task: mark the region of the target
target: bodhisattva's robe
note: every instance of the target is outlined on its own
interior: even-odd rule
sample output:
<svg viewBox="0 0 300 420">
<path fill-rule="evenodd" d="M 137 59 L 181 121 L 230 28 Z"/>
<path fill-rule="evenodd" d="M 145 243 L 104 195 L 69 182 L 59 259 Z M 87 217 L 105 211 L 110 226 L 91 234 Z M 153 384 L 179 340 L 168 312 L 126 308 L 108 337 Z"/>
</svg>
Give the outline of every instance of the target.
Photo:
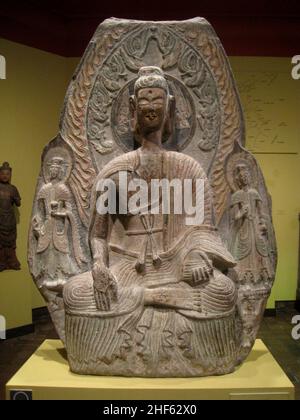
<svg viewBox="0 0 300 420">
<path fill-rule="evenodd" d="M 54 183 L 49 182 L 42 187 L 37 196 L 38 204 L 38 213 L 35 219 L 36 224 L 35 228 L 37 240 L 37 247 L 36 251 L 38 258 L 33 270 L 35 276 L 38 280 L 39 287 L 45 285 L 48 287 L 64 284 L 68 278 L 74 275 L 78 272 L 78 267 L 83 259 L 80 245 L 80 241 L 76 227 L 76 223 L 71 206 L 71 193 L 68 187 L 62 182 Z M 54 215 L 52 206 L 54 202 L 58 205 L 56 211 L 63 212 L 64 216 L 59 217 Z M 74 257 L 72 257 L 72 250 L 74 250 Z"/>
<path fill-rule="evenodd" d="M 268 281 L 274 277 L 274 272 L 270 258 L 270 253 L 267 235 L 262 233 L 261 228 L 263 222 L 266 226 L 268 221 L 263 221 L 258 209 L 262 202 L 262 200 L 257 190 L 251 187 L 248 191 L 238 190 L 232 195 L 231 202 L 231 207 L 241 209 L 244 205 L 249 209 L 246 216 L 238 220 L 233 222 L 232 227 L 233 234 L 231 243 L 229 247 L 232 254 L 235 258 L 238 264 L 240 276 L 240 281 L 243 282 L 247 279 L 247 273 L 251 273 L 252 282 L 257 283 L 263 280 Z"/>
</svg>

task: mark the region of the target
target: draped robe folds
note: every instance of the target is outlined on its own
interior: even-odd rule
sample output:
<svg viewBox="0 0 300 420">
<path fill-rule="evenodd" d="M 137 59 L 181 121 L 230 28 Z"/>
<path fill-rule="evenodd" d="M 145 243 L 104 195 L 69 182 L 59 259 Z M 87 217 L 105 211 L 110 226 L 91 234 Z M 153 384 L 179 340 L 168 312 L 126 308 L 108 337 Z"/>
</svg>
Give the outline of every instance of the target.
<svg viewBox="0 0 300 420">
<path fill-rule="evenodd" d="M 257 190 L 251 188 L 247 191 L 239 190 L 232 195 L 231 204 L 231 208 L 238 207 L 247 206 L 249 210 L 246 216 L 234 221 L 232 227 L 233 233 L 231 243 L 229 247 L 231 251 L 238 263 L 241 282 L 245 281 L 245 275 L 251 274 L 255 283 L 257 283 L 262 280 L 270 280 L 274 275 L 274 271 L 271 262 L 267 236 L 262 234 L 261 229 L 262 222 L 267 225 L 267 221 L 262 220 L 262 216 L 258 214 L 258 205 L 262 200 Z"/>
<path fill-rule="evenodd" d="M 81 249 L 80 241 L 76 225 L 76 221 L 71 209 L 71 194 L 67 186 L 62 183 L 48 183 L 41 188 L 37 198 L 39 207 L 39 212 L 37 217 L 38 229 L 37 254 L 41 257 L 35 268 L 35 274 L 36 278 L 40 279 L 40 286 L 45 282 L 51 286 L 51 282 L 59 280 L 63 283 L 71 276 L 77 274 L 76 260 L 78 267 L 84 258 Z M 51 205 L 56 202 L 58 206 L 57 211 L 64 212 L 65 216 L 58 217 L 53 215 Z M 72 256 L 70 245 L 71 242 L 73 246 L 74 258 Z"/>
<path fill-rule="evenodd" d="M 163 251 L 158 253 L 162 263 L 158 269 L 153 263 L 153 253 L 148 245 L 145 261 L 145 270 L 141 273 L 136 272 L 135 265 L 139 255 L 136 248 L 124 247 L 118 239 L 127 233 L 120 231 L 120 224 L 117 229 L 115 219 L 109 216 L 110 222 L 108 243 L 110 258 L 109 268 L 116 278 L 118 287 L 118 299 L 109 312 L 99 311 L 96 306 L 94 295 L 92 274 L 88 272 L 75 277 L 69 281 L 64 290 L 64 298 L 66 309 L 66 341 L 71 369 L 75 372 L 88 374 L 161 377 L 206 375 L 224 373 L 224 369 L 229 372 L 234 369 L 238 349 L 236 331 L 236 289 L 232 281 L 221 272 L 235 265 L 235 261 L 223 244 L 218 232 L 213 225 L 213 208 L 209 184 L 205 174 L 198 162 L 188 156 L 175 152 L 163 151 L 163 176 L 168 179 L 203 179 L 205 188 L 205 205 L 204 224 L 197 226 L 187 226 L 185 222 L 187 214 L 169 214 L 163 227 Z M 189 252 L 195 249 L 207 253 L 213 262 L 214 268 L 213 278 L 205 286 L 201 286 L 201 294 L 202 306 L 201 311 L 165 308 L 161 306 L 144 306 L 144 289 L 178 288 L 178 295 L 181 290 L 192 289 L 190 285 L 182 280 L 184 264 Z M 96 209 L 98 195 L 96 188 L 99 181 L 108 178 L 114 178 L 121 171 L 125 171 L 129 174 L 136 174 L 139 166 L 139 151 L 134 151 L 117 158 L 104 167 L 97 178 L 92 194 L 92 204 L 91 231 L 99 216 Z"/>
</svg>

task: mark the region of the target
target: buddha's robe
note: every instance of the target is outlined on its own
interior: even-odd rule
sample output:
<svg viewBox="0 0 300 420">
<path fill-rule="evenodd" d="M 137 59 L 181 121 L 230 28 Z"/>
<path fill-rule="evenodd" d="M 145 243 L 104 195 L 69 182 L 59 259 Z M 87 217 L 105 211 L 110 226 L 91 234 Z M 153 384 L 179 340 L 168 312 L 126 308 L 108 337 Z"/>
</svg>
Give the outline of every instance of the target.
<svg viewBox="0 0 300 420">
<path fill-rule="evenodd" d="M 130 230 L 130 241 L 126 240 L 129 232 L 125 229 L 133 224 L 139 233 L 143 227 L 140 216 L 127 215 L 131 221 L 127 223 L 123 216 L 108 216 L 109 234 L 108 242 L 110 257 L 109 268 L 117 280 L 118 290 L 118 301 L 109 312 L 98 311 L 94 296 L 92 274 L 88 272 L 70 280 L 63 291 L 66 309 L 66 341 L 71 370 L 82 373 L 148 376 L 195 376 L 203 374 L 216 374 L 226 369 L 230 371 L 234 368 L 236 353 L 235 318 L 236 292 L 235 284 L 222 272 L 235 265 L 232 255 L 226 249 L 213 223 L 213 208 L 209 184 L 205 174 L 198 162 L 182 153 L 163 151 L 159 176 L 168 179 L 204 179 L 205 203 L 204 223 L 197 226 L 186 226 L 186 213 L 181 214 L 157 215 L 152 216 L 152 234 L 147 233 L 134 236 Z M 158 306 L 144 306 L 144 289 L 177 288 L 179 295 L 181 290 L 192 289 L 192 286 L 183 280 L 183 270 L 190 251 L 195 249 L 206 253 L 213 262 L 214 272 L 210 281 L 201 286 L 201 310 L 172 309 Z M 97 178 L 92 195 L 91 233 L 99 217 L 96 204 L 99 194 L 96 187 L 99 181 L 107 178 L 116 179 L 116 175 L 122 171 L 127 172 L 129 176 L 135 177 L 139 175 L 140 151 L 134 151 L 117 158 L 104 167 Z M 141 257 L 143 237 L 152 236 L 148 241 L 144 260 L 145 267 L 141 273 L 136 270 L 136 264 Z M 155 260 L 158 256 L 161 265 L 156 267 Z"/>
</svg>

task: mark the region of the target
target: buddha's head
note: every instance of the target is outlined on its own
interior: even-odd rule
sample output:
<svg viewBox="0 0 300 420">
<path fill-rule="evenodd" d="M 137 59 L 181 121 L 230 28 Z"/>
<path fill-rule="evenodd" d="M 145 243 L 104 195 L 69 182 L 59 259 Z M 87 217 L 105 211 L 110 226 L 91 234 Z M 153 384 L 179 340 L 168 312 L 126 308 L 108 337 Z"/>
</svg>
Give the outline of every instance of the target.
<svg viewBox="0 0 300 420">
<path fill-rule="evenodd" d="M 138 78 L 135 83 L 134 88 L 134 95 L 130 99 L 132 115 L 132 118 L 134 122 L 134 131 L 137 136 L 144 135 L 161 130 L 162 132 L 163 142 L 171 135 L 170 124 L 170 105 L 173 99 L 169 92 L 168 84 L 160 67 L 148 66 L 140 69 L 138 74 Z"/>
<path fill-rule="evenodd" d="M 11 176 L 12 172 L 12 170 L 8 162 L 4 162 L 2 166 L 0 168 L 0 182 L 6 184 L 10 183 Z"/>
</svg>

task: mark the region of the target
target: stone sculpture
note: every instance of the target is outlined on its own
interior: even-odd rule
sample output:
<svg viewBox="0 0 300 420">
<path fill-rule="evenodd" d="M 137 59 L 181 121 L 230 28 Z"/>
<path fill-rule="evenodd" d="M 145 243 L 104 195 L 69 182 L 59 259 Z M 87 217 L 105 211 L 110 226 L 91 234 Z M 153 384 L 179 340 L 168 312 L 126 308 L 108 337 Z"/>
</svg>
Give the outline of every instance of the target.
<svg viewBox="0 0 300 420">
<path fill-rule="evenodd" d="M 244 147 L 244 123 L 238 95 L 226 56 L 214 31 L 204 18 L 179 22 L 146 22 L 110 19 L 99 26 L 70 84 L 62 114 L 59 134 L 46 149 L 43 156 L 43 170 L 39 179 L 29 238 L 29 263 L 34 279 L 48 303 L 49 309 L 61 338 L 65 343 L 72 372 L 87 374 L 163 377 L 198 376 L 229 373 L 246 358 L 253 345 L 274 278 L 276 263 L 276 243 L 272 225 L 271 202 L 260 170 L 254 158 Z M 163 186 L 157 194 L 152 190 L 153 182 L 174 184 L 170 200 L 166 204 Z M 189 206 L 179 206 L 189 197 Z"/>
<path fill-rule="evenodd" d="M 65 148 L 53 142 L 45 152 L 41 178 L 37 191 L 35 207 L 31 225 L 29 241 L 31 248 L 29 258 L 32 274 L 37 284 L 48 304 L 52 318 L 57 325 L 62 339 L 64 339 L 64 309 L 62 295 L 63 287 L 70 277 L 75 275 L 87 262 L 81 242 L 78 226 L 79 226 L 78 218 L 75 213 L 73 195 L 68 185 L 68 181 L 72 168 L 72 162 L 71 153 Z"/>
<path fill-rule="evenodd" d="M 227 170 L 228 181 L 232 189 L 231 204 L 232 219 L 229 249 L 237 262 L 236 270 L 239 287 L 239 296 L 238 305 L 244 327 L 244 331 L 242 343 L 243 347 L 248 348 L 256 335 L 270 291 L 270 286 L 274 278 L 275 254 L 273 234 L 269 216 L 263 212 L 262 198 L 257 190 L 257 170 L 256 163 L 251 155 L 242 152 L 232 156 L 229 160 Z"/>
<path fill-rule="evenodd" d="M 20 270 L 20 263 L 18 260 L 16 253 L 17 225 L 15 210 L 15 207 L 21 207 L 21 198 L 17 188 L 10 183 L 11 181 L 12 170 L 9 163 L 5 162 L 0 168 L 0 271 L 9 270 Z"/>
<path fill-rule="evenodd" d="M 45 158 L 44 169 L 44 173 L 45 183 L 37 194 L 37 200 L 38 210 L 33 219 L 32 223 L 34 234 L 37 240 L 37 246 L 36 253 L 41 258 L 34 277 L 42 280 L 42 285 L 51 290 L 61 290 L 68 278 L 76 274 L 78 269 L 85 261 L 81 247 L 75 218 L 72 212 L 71 196 L 71 192 L 65 183 L 71 168 L 71 163 L 69 157 L 64 153 L 63 149 L 53 148 Z M 72 260 L 70 249 L 72 246 L 75 254 Z"/>
<path fill-rule="evenodd" d="M 232 280 L 222 273 L 234 265 L 234 260 L 224 246 L 213 224 L 212 201 L 207 178 L 199 163 L 185 154 L 162 149 L 164 131 L 169 131 L 169 116 L 172 103 L 167 83 L 160 69 L 156 67 L 142 67 L 139 72 L 132 100 L 132 117 L 135 128 L 134 133 L 142 147 L 116 158 L 106 165 L 98 176 L 92 196 L 90 239 L 94 269 L 70 280 L 63 291 L 66 308 L 66 344 L 72 370 L 80 373 L 117 374 L 144 376 L 195 376 L 207 373 L 217 374 L 232 371 L 236 357 L 235 317 L 236 289 Z M 186 221 L 187 213 L 174 214 L 173 204 L 169 214 L 162 214 L 163 201 L 158 204 L 158 214 L 143 213 L 131 214 L 129 203 L 125 202 L 126 214 L 106 215 L 98 214 L 97 205 L 98 196 L 96 188 L 100 181 L 110 179 L 116 182 L 119 202 L 124 198 L 120 193 L 120 172 L 137 181 L 141 179 L 149 183 L 154 179 L 171 181 L 204 180 L 205 219 L 201 225 L 187 226 Z M 209 354 L 204 349 L 213 347 L 215 338 L 219 334 L 219 354 L 216 349 Z M 108 259 L 109 248 L 114 254 L 114 261 Z M 183 200 L 183 190 L 176 200 Z M 86 343 L 85 349 L 81 351 L 83 339 Z M 96 352 L 97 361 L 92 360 Z M 111 340 L 112 334 L 117 339 Z"/>
</svg>

